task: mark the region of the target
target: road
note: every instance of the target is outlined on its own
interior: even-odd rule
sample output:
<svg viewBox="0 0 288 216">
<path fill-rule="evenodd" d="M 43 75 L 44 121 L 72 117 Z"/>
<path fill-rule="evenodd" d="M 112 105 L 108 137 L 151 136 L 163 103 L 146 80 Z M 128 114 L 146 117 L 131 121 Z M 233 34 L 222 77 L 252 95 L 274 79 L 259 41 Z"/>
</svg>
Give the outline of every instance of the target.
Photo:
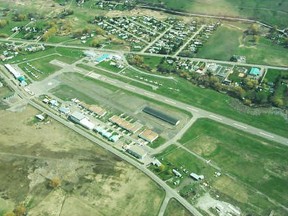
<svg viewBox="0 0 288 216">
<path fill-rule="evenodd" d="M 152 53 L 146 53 L 142 51 L 141 52 L 123 51 L 114 50 L 110 49 L 96 48 L 84 46 L 74 45 L 60 44 L 59 42 L 58 44 L 45 42 L 40 42 L 46 46 L 57 47 L 76 49 L 87 50 L 92 50 L 96 52 L 101 52 L 101 53 L 105 52 L 119 54 L 123 54 L 121 55 L 128 54 L 132 54 L 149 56 L 162 57 L 169 57 L 173 58 L 173 55 L 169 55 Z M 255 67 L 271 69 L 282 70 L 288 70 L 288 66 L 272 66 L 270 65 L 252 64 L 245 63 L 226 61 L 209 59 L 197 58 L 181 57 L 177 56 L 178 59 L 189 60 L 194 61 L 198 61 L 223 64 L 230 65 L 234 65 L 251 67 Z M 11 42 L 26 43 L 27 45 L 31 44 L 39 44 L 38 42 L 20 39 L 11 39 L 11 40 L 0 38 L 0 42 Z"/>
<path fill-rule="evenodd" d="M 174 57 L 175 57 L 189 44 L 191 40 L 193 40 L 202 30 L 205 26 L 206 25 L 202 25 L 198 30 L 199 31 L 196 31 L 192 37 L 186 41 L 187 42 L 183 44 L 173 56 Z"/>
</svg>

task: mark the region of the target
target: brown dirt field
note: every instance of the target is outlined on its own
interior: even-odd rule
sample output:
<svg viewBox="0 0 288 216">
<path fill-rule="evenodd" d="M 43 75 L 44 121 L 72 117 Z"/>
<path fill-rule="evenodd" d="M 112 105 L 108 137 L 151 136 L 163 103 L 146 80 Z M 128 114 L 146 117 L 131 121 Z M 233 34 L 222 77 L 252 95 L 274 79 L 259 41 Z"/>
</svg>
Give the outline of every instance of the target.
<svg viewBox="0 0 288 216">
<path fill-rule="evenodd" d="M 11 211 L 12 206 L 24 201 L 30 215 L 57 215 L 66 216 L 83 214 L 91 215 L 156 215 L 161 205 L 164 193 L 161 189 L 142 173 L 110 153 L 53 120 L 49 118 L 43 122 L 37 122 L 33 117 L 40 112 L 29 106 L 21 112 L 0 111 L 0 157 L 0 177 L 1 181 L 0 190 L 0 210 Z M 61 178 L 61 187 L 55 190 L 49 187 L 49 179 L 55 177 Z"/>
</svg>

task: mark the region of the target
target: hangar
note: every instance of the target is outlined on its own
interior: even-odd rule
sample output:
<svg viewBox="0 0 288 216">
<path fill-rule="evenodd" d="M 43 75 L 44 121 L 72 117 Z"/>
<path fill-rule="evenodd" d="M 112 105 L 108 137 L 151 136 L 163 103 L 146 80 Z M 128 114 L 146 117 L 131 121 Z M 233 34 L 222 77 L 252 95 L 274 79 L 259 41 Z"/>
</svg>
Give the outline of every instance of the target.
<svg viewBox="0 0 288 216">
<path fill-rule="evenodd" d="M 174 125 L 178 125 L 179 123 L 181 121 L 164 113 L 158 110 L 154 109 L 150 107 L 145 107 L 142 111 L 146 113 L 162 120 L 168 123 Z"/>
</svg>

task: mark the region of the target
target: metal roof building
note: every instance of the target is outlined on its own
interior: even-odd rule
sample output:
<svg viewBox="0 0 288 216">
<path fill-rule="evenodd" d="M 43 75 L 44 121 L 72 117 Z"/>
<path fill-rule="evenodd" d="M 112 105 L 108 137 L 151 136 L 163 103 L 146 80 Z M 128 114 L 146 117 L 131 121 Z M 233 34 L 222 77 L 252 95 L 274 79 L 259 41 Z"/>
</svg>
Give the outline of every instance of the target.
<svg viewBox="0 0 288 216">
<path fill-rule="evenodd" d="M 168 123 L 174 125 L 178 125 L 179 123 L 181 121 L 164 113 L 158 110 L 154 109 L 150 107 L 145 107 L 142 111 L 146 113 L 162 120 Z"/>
<path fill-rule="evenodd" d="M 153 131 L 149 129 L 146 129 L 140 133 L 139 136 L 141 138 L 151 143 L 152 142 L 157 139 L 159 135 Z"/>
<path fill-rule="evenodd" d="M 139 146 L 137 145 L 132 145 L 131 147 L 127 149 L 127 152 L 135 157 L 139 159 L 143 159 L 147 154 L 147 152 Z"/>
<path fill-rule="evenodd" d="M 81 120 L 85 118 L 85 115 L 77 111 L 73 112 L 69 117 L 73 122 L 74 120 L 74 122 L 79 124 Z"/>
</svg>

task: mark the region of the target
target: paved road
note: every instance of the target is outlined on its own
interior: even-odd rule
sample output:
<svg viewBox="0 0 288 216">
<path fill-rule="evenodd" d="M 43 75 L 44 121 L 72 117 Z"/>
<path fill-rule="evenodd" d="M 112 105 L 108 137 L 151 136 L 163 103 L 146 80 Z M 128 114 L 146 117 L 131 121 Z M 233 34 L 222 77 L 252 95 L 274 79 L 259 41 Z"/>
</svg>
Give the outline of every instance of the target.
<svg viewBox="0 0 288 216">
<path fill-rule="evenodd" d="M 150 56 L 161 57 L 173 57 L 173 55 L 166 55 L 162 54 L 138 52 L 122 51 L 107 49 L 102 49 L 76 45 L 69 45 L 57 43 L 57 44 L 53 43 L 43 42 L 40 43 L 46 45 L 44 46 L 58 47 L 87 50 L 93 50 L 97 52 L 106 52 L 118 54 L 134 54 Z M 179 57 L 178 55 L 177 58 L 185 60 L 189 59 L 192 61 L 214 62 L 217 63 L 221 64 L 234 65 L 263 68 L 281 70 L 288 70 L 288 67 L 266 65 L 254 64 L 243 63 L 227 61 L 209 59 L 197 58 Z M 39 44 L 38 42 L 20 39 L 11 39 L 11 40 L 0 38 L 0 42 L 17 42 L 29 44 Z"/>
<path fill-rule="evenodd" d="M 183 44 L 173 56 L 174 57 L 175 57 L 189 44 L 191 40 L 193 40 L 202 30 L 205 26 L 206 25 L 202 25 L 198 30 L 198 31 L 195 32 L 191 38 L 186 41 L 187 42 Z"/>
<path fill-rule="evenodd" d="M 167 32 L 173 28 L 173 26 L 171 26 L 168 28 L 158 36 L 152 41 L 149 43 L 149 45 L 144 48 L 141 52 L 142 53 L 146 52 L 151 46 L 166 34 Z"/>
<path fill-rule="evenodd" d="M 158 214 L 158 216 L 164 216 L 165 211 L 169 202 L 172 197 L 168 194 L 164 197 L 166 198 L 164 199 Z"/>
</svg>

